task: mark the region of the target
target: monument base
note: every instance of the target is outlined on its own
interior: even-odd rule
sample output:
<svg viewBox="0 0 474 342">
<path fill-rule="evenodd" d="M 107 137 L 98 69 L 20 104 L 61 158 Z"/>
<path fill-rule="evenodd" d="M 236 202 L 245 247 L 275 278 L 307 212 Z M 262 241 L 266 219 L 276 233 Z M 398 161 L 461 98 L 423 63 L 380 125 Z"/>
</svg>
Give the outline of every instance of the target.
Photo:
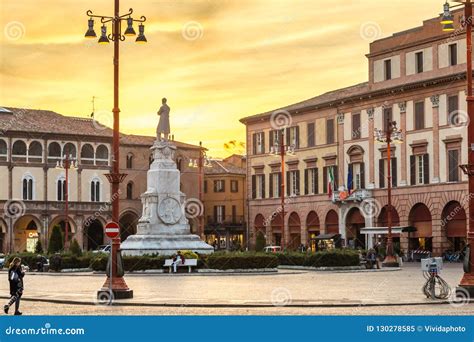
<svg viewBox="0 0 474 342">
<path fill-rule="evenodd" d="M 121 251 L 123 255 L 135 256 L 148 255 L 153 255 L 151 254 L 169 256 L 175 254 L 179 251 L 189 250 L 201 254 L 210 254 L 214 252 L 214 248 L 201 240 L 198 235 L 187 234 L 185 235 L 130 235 L 121 245 Z"/>
</svg>

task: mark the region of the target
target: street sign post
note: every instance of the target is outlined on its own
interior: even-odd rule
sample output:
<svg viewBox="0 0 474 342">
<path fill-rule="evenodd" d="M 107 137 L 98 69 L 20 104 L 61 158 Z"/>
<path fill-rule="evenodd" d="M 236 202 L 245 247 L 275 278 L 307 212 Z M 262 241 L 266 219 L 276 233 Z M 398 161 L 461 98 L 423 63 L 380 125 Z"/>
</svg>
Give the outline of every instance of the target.
<svg viewBox="0 0 474 342">
<path fill-rule="evenodd" d="M 120 227 L 118 223 L 114 222 L 108 222 L 105 226 L 105 233 L 108 237 L 112 239 L 118 236 L 120 232 Z"/>
</svg>

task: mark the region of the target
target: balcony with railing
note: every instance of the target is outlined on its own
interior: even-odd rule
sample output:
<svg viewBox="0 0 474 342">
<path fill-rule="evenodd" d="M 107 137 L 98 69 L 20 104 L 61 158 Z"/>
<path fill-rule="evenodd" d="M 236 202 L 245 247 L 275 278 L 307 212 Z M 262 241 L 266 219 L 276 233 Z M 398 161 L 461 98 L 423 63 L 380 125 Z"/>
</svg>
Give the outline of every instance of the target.
<svg viewBox="0 0 474 342">
<path fill-rule="evenodd" d="M 370 190 L 364 189 L 359 189 L 351 190 L 350 192 L 346 189 L 345 189 L 341 191 L 334 191 L 332 195 L 332 202 L 334 203 L 357 202 L 361 202 L 365 200 L 366 199 L 372 198 L 372 193 Z"/>
<path fill-rule="evenodd" d="M 210 215 L 206 217 L 206 224 L 207 226 L 216 228 L 218 227 L 241 228 L 245 226 L 245 219 L 243 215 L 217 216 L 212 216 Z"/>
</svg>

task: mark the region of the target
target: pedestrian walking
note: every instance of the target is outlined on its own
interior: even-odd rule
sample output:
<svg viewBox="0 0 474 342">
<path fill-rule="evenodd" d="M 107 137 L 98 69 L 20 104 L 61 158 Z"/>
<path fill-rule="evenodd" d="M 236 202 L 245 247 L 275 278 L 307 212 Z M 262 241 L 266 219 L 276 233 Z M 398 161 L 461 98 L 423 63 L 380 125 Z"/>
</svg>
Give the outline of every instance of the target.
<svg viewBox="0 0 474 342">
<path fill-rule="evenodd" d="M 21 264 L 21 258 L 15 257 L 11 263 L 9 269 L 8 273 L 8 277 L 10 288 L 10 293 L 11 297 L 8 303 L 4 306 L 4 310 L 5 314 L 8 314 L 9 308 L 15 303 L 15 311 L 14 315 L 23 315 L 19 310 L 20 302 L 21 297 L 23 293 L 23 278 L 25 274 Z"/>
</svg>

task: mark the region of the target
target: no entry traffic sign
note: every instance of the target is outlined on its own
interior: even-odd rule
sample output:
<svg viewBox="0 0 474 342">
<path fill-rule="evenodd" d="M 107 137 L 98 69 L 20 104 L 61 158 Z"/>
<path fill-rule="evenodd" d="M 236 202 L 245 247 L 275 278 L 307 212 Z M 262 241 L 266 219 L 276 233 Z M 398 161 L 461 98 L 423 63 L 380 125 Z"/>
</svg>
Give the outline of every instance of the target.
<svg viewBox="0 0 474 342">
<path fill-rule="evenodd" d="M 110 238 L 114 238 L 118 236 L 120 232 L 120 228 L 118 223 L 114 222 L 108 222 L 105 226 L 105 234 Z"/>
</svg>

